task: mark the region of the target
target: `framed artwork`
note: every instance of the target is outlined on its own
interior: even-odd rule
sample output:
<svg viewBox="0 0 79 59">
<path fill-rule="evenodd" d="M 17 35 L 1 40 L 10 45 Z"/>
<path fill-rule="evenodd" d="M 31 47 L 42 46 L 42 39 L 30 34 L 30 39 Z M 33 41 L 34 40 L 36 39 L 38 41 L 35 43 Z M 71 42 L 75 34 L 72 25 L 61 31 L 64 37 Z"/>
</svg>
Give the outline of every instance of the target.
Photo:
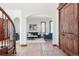
<svg viewBox="0 0 79 59">
<path fill-rule="evenodd" d="M 37 24 L 30 24 L 29 26 L 29 30 L 37 30 Z"/>
</svg>

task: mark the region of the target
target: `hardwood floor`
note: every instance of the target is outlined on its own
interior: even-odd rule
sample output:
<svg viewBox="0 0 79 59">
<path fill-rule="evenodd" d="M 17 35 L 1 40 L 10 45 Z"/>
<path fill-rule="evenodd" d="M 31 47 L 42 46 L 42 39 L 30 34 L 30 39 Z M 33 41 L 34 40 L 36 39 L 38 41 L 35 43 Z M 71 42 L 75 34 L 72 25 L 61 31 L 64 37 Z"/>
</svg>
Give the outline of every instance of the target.
<svg viewBox="0 0 79 59">
<path fill-rule="evenodd" d="M 17 50 L 16 56 L 65 56 L 67 55 L 58 48 L 53 46 L 52 45 L 51 41 L 44 41 L 46 42 L 36 43 L 28 43 L 27 46 L 20 46 L 18 42 L 16 46 Z"/>
</svg>

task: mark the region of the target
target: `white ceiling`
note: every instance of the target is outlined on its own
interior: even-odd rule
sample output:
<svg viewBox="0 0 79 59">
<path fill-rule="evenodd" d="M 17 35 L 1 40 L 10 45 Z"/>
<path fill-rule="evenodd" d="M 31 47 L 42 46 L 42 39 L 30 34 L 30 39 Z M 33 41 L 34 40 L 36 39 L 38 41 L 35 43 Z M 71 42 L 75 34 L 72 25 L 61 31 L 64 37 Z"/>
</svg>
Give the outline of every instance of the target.
<svg viewBox="0 0 79 59">
<path fill-rule="evenodd" d="M 0 3 L 0 6 L 3 8 L 13 10 L 21 10 L 23 15 L 26 16 L 35 16 L 33 15 L 38 16 L 36 15 L 41 16 L 50 16 L 51 17 L 55 15 L 56 13 L 58 4 L 52 3 Z"/>
</svg>

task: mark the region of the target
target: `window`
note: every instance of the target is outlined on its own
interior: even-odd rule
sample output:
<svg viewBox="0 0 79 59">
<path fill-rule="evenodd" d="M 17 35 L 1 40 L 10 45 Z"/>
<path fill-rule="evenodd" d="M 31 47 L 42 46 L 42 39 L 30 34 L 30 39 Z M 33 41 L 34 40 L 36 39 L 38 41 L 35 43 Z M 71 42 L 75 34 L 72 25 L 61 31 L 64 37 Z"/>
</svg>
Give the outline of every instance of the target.
<svg viewBox="0 0 79 59">
<path fill-rule="evenodd" d="M 49 24 L 49 32 L 53 33 L 53 21 L 50 21 Z"/>
<path fill-rule="evenodd" d="M 44 33 L 46 32 L 46 22 L 41 22 L 41 32 Z"/>
</svg>

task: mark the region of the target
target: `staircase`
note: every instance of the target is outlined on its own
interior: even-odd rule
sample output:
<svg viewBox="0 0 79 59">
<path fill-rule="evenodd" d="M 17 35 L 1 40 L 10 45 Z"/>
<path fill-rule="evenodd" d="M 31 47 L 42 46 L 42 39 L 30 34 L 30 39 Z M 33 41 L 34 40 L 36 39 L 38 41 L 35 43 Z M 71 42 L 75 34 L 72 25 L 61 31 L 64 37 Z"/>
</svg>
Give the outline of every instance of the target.
<svg viewBox="0 0 79 59">
<path fill-rule="evenodd" d="M 16 33 L 15 27 L 13 22 L 7 13 L 0 7 L 0 16 L 1 14 L 0 19 L 0 55 L 4 56 L 13 55 L 16 53 L 16 37 L 15 33 Z"/>
</svg>

